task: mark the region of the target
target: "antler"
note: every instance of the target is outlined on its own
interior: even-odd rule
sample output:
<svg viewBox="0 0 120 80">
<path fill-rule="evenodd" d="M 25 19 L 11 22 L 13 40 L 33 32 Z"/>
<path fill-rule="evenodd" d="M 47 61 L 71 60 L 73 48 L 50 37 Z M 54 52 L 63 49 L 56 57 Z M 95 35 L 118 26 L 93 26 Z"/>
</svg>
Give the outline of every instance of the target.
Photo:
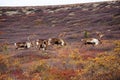
<svg viewBox="0 0 120 80">
<path fill-rule="evenodd" d="M 105 35 L 100 32 L 96 32 L 96 33 L 99 37 L 100 38 L 101 38 Z"/>
<path fill-rule="evenodd" d="M 60 38 L 65 36 L 66 32 L 62 32 L 64 33 L 61 33 L 57 36 Z"/>
<path fill-rule="evenodd" d="M 34 34 L 32 34 L 27 37 L 28 41 L 30 41 L 30 38 L 33 39 L 31 38 L 38 37 L 37 35 L 33 33 Z"/>
<path fill-rule="evenodd" d="M 29 35 L 27 38 L 28 41 L 30 41 Z"/>
</svg>

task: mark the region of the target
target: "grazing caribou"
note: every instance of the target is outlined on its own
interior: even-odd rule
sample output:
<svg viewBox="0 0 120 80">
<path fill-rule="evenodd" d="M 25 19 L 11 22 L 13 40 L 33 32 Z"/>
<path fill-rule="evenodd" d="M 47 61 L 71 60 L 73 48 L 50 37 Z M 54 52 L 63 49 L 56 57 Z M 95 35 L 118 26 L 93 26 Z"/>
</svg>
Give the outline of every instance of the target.
<svg viewBox="0 0 120 80">
<path fill-rule="evenodd" d="M 59 38 L 49 38 L 48 41 L 48 45 L 59 45 L 57 46 L 61 45 L 59 46 L 65 46 L 66 44 L 66 43 L 63 39 Z"/>
<path fill-rule="evenodd" d="M 100 33 L 102 32 L 96 31 L 97 36 L 101 39 L 103 36 L 104 38 L 104 34 Z"/>
<path fill-rule="evenodd" d="M 30 40 L 29 36 L 27 37 L 28 41 L 23 42 L 19 42 L 15 43 L 14 44 L 17 50 L 18 49 L 28 49 L 33 46 L 33 44 Z"/>
<path fill-rule="evenodd" d="M 86 39 L 81 39 L 82 43 L 82 47 L 84 45 L 90 45 L 94 46 L 100 44 L 102 44 L 101 40 L 94 38 L 88 38 Z"/>
<path fill-rule="evenodd" d="M 36 48 L 39 48 L 39 50 L 42 49 L 43 51 L 47 49 L 48 44 L 48 40 L 46 39 L 38 39 L 37 41 L 36 39 L 35 45 L 36 43 Z"/>
<path fill-rule="evenodd" d="M 16 46 L 16 49 L 27 49 L 31 47 L 32 45 L 32 43 L 30 42 L 18 42 L 13 44 Z"/>
<path fill-rule="evenodd" d="M 96 33 L 98 37 L 99 38 L 89 38 L 81 39 L 82 43 L 82 45 L 90 45 L 94 46 L 100 44 L 102 44 L 101 38 L 105 35 L 103 34 L 102 33 L 97 31 Z"/>
</svg>

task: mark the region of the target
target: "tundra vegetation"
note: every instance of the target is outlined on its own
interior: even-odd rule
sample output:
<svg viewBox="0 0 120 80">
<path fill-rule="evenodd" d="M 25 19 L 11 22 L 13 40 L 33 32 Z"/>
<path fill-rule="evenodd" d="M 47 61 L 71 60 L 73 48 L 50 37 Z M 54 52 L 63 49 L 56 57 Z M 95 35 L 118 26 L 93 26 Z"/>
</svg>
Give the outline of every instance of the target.
<svg viewBox="0 0 120 80">
<path fill-rule="evenodd" d="M 85 52 L 81 52 L 79 48 L 72 48 L 72 46 L 68 45 L 65 47 L 60 49 L 56 49 L 57 54 L 56 55 L 52 54 L 48 54 L 40 53 L 40 55 L 38 57 L 34 56 L 28 56 L 14 57 L 10 57 L 10 55 L 8 54 L 1 53 L 0 56 L 0 80 L 14 80 L 12 79 L 18 80 L 16 79 L 23 80 L 25 79 L 30 80 L 119 80 L 120 78 L 119 73 L 120 75 L 120 41 L 119 40 L 113 41 L 112 41 L 114 44 L 115 45 L 113 50 L 111 51 L 104 51 L 104 49 L 100 47 L 96 47 L 101 50 L 102 49 L 103 51 L 98 54 L 90 55 L 91 54 L 87 55 Z M 27 62 L 31 63 L 26 65 L 31 65 L 26 67 L 24 66 L 26 62 Z M 88 48 L 90 48 L 89 46 Z"/>
</svg>

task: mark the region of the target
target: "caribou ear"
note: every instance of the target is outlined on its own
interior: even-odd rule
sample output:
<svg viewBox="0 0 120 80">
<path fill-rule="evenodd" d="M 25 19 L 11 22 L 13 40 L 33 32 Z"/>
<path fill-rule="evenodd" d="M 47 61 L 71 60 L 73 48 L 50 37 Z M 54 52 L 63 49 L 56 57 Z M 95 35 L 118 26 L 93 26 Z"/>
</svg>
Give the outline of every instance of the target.
<svg viewBox="0 0 120 80">
<path fill-rule="evenodd" d="M 100 32 L 96 32 L 96 33 L 100 39 L 104 36 L 104 34 Z"/>
</svg>

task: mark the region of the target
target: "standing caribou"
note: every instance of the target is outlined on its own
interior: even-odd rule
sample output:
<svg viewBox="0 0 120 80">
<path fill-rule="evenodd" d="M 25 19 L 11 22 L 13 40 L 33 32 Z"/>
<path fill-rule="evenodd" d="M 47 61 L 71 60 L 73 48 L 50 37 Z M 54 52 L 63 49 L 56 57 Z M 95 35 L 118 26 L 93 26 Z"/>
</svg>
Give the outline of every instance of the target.
<svg viewBox="0 0 120 80">
<path fill-rule="evenodd" d="M 99 39 L 95 38 L 89 38 L 81 39 L 82 43 L 82 47 L 84 45 L 90 45 L 94 46 L 99 44 L 103 44 L 102 43 L 101 39 L 104 35 L 99 32 L 96 32 L 96 33 L 99 37 Z"/>
<path fill-rule="evenodd" d="M 48 40 L 48 44 L 51 45 L 64 46 L 66 45 L 66 43 L 63 39 L 59 38 L 49 38 Z"/>
<path fill-rule="evenodd" d="M 58 38 L 49 38 L 48 40 L 48 44 L 51 45 L 64 46 L 66 45 L 66 42 L 61 38 L 65 36 L 66 32 L 62 32 L 64 33 L 60 33 L 58 36 Z"/>
<path fill-rule="evenodd" d="M 31 47 L 32 45 L 32 43 L 30 42 L 18 42 L 13 44 L 16 46 L 16 49 L 27 49 Z"/>
<path fill-rule="evenodd" d="M 35 41 L 36 47 L 37 48 L 40 50 L 41 48 L 43 51 L 47 49 L 48 44 L 48 40 L 46 39 L 38 39 Z"/>
<path fill-rule="evenodd" d="M 94 38 L 89 38 L 85 39 L 81 39 L 82 43 L 82 47 L 84 45 L 90 45 L 94 46 L 102 43 L 101 40 Z"/>
<path fill-rule="evenodd" d="M 29 40 L 25 42 L 26 41 L 22 42 L 18 42 L 14 43 L 14 44 L 17 50 L 18 49 L 27 49 L 31 47 L 33 45 L 29 38 L 30 37 L 26 38 Z"/>
<path fill-rule="evenodd" d="M 27 49 L 33 46 L 34 46 L 40 50 L 41 48 L 43 51 L 47 49 L 47 47 L 51 45 L 51 46 L 55 45 L 60 46 L 65 46 L 66 44 L 66 42 L 61 38 L 60 37 L 64 35 L 65 34 L 61 34 L 57 37 L 59 38 L 54 38 L 44 39 L 38 39 L 34 41 L 30 41 L 29 37 L 31 36 L 28 37 L 28 41 L 24 42 L 18 42 L 13 44 L 16 46 L 16 49 Z"/>
<path fill-rule="evenodd" d="M 36 47 L 40 50 L 41 48 L 43 51 L 46 50 L 48 46 L 53 46 L 54 45 L 61 46 L 65 46 L 66 44 L 64 40 L 59 38 L 49 38 L 48 40 L 46 39 L 40 39 L 36 40 L 35 45 L 36 43 Z"/>
</svg>

